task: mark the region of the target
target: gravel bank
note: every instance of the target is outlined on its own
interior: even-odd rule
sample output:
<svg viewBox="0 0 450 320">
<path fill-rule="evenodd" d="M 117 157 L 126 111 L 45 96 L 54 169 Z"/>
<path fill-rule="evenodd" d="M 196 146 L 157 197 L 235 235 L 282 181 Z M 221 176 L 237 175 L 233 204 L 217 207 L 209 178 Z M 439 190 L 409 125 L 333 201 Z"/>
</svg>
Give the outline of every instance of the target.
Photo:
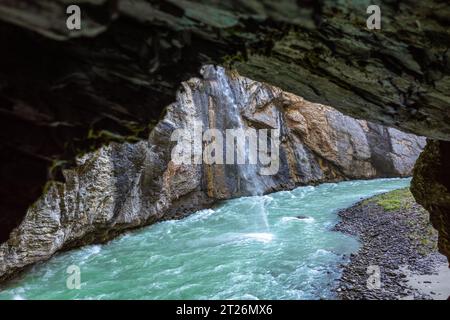
<svg viewBox="0 0 450 320">
<path fill-rule="evenodd" d="M 338 213 L 342 220 L 333 229 L 358 237 L 362 243 L 358 252 L 350 256 L 350 262 L 343 266 L 342 276 L 335 289 L 338 299 L 446 299 L 445 294 L 450 291 L 450 283 L 449 274 L 444 266 L 448 265 L 446 258 L 437 252 L 437 233 L 430 225 L 427 212 L 416 203 L 407 189 L 402 189 L 368 199 Z M 379 277 L 375 274 L 379 271 Z"/>
</svg>

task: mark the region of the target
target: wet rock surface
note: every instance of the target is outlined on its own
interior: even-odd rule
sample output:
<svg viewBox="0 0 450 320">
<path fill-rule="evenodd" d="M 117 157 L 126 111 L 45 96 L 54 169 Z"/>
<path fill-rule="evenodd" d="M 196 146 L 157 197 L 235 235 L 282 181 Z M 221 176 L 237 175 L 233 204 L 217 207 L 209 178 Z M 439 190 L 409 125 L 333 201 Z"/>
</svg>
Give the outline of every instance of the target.
<svg viewBox="0 0 450 320">
<path fill-rule="evenodd" d="M 425 149 L 417 161 L 414 171 L 414 176 L 411 186 L 411 190 L 416 200 L 430 212 L 430 219 L 432 224 L 439 231 L 439 251 L 447 256 L 450 263 L 450 142 L 436 141 L 429 140 Z"/>
<path fill-rule="evenodd" d="M 350 208 L 340 211 L 339 215 L 342 220 L 335 226 L 334 230 L 357 236 L 361 242 L 361 247 L 359 251 L 349 257 L 349 263 L 344 265 L 342 276 L 335 289 L 338 299 L 384 299 L 388 300 L 397 299 L 433 299 L 434 295 L 427 295 L 408 285 L 408 277 L 409 273 L 420 275 L 434 274 L 446 261 L 446 257 L 437 252 L 437 232 L 432 228 L 428 218 L 428 214 L 421 206 L 416 203 L 409 192 L 405 190 L 399 196 L 401 200 L 393 206 L 390 202 L 380 202 L 379 196 L 363 201 Z M 380 273 L 380 287 L 369 286 L 376 284 L 370 278 L 377 268 Z"/>
</svg>

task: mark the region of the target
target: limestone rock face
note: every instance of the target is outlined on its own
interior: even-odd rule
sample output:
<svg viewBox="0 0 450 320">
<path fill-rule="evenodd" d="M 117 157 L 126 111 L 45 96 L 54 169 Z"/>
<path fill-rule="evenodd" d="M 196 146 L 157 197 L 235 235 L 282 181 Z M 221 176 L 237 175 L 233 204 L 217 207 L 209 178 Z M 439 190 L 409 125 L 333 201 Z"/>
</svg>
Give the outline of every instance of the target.
<svg viewBox="0 0 450 320">
<path fill-rule="evenodd" d="M 135 143 L 112 143 L 77 159 L 77 167 L 63 171 L 65 183 L 55 182 L 50 184 L 42 196 L 29 208 L 23 221 L 10 235 L 8 241 L 0 245 L 0 280 L 9 277 L 26 266 L 50 258 L 56 251 L 91 243 L 107 241 L 123 231 L 167 219 L 176 218 L 210 205 L 218 200 L 245 195 L 260 194 L 307 184 L 348 179 L 407 176 L 411 174 L 412 166 L 425 143 L 425 139 L 364 121 L 353 119 L 329 107 L 308 102 L 299 97 L 263 83 L 259 83 L 219 67 L 209 66 L 202 67 L 202 79 L 194 78 L 182 84 L 175 102 L 167 107 L 165 115 L 150 133 L 148 140 Z M 263 142 L 279 143 L 279 157 L 275 161 L 279 169 L 271 175 L 261 174 L 263 164 L 259 163 L 252 165 L 235 163 L 223 164 L 201 162 L 197 164 L 177 161 L 174 150 L 184 142 L 191 146 L 193 153 L 187 157 L 191 161 L 197 155 L 204 156 L 208 139 L 192 144 L 189 133 L 174 139 L 173 132 L 191 133 L 195 130 L 217 129 L 223 135 L 227 129 L 257 130 L 279 129 L 279 139 L 264 138 Z M 216 149 L 214 155 L 221 153 Z"/>
<path fill-rule="evenodd" d="M 285 115 L 287 122 L 286 127 L 293 131 L 294 135 L 314 154 L 318 162 L 322 162 L 322 170 L 333 172 L 332 176 L 338 176 L 349 179 L 379 177 L 410 176 L 415 161 L 425 144 L 425 139 L 396 130 L 362 120 L 356 120 L 341 113 L 330 107 L 311 103 L 297 97 L 290 96 L 293 102 L 286 110 Z M 291 147 L 295 148 L 298 144 L 294 143 Z"/>
</svg>

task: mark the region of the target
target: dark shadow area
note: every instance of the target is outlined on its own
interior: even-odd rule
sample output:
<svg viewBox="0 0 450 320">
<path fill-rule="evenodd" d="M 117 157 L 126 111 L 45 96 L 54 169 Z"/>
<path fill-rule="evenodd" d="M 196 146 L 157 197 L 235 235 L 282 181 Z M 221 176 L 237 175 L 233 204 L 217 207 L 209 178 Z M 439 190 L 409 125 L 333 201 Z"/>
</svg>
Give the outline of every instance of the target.
<svg viewBox="0 0 450 320">
<path fill-rule="evenodd" d="M 63 42 L 55 41 L 7 24 L 0 23 L 0 37 L 8 49 L 0 51 L 0 170 L 0 242 L 6 241 L 11 230 L 19 224 L 27 209 L 41 194 L 48 180 L 63 180 L 62 169 L 73 166 L 76 156 L 95 149 L 109 141 L 132 142 L 147 138 L 150 130 L 159 118 L 165 106 L 173 101 L 174 84 L 194 75 L 199 68 L 191 60 L 183 64 L 184 69 L 171 65 L 159 71 L 172 79 L 170 83 L 161 81 L 157 74 L 149 72 L 150 66 L 139 55 L 152 54 L 142 48 L 150 36 L 150 31 L 132 32 L 129 25 L 123 26 L 118 23 L 117 27 L 95 39 L 80 39 Z M 196 55 L 184 54 L 177 53 L 180 59 L 188 59 Z"/>
</svg>

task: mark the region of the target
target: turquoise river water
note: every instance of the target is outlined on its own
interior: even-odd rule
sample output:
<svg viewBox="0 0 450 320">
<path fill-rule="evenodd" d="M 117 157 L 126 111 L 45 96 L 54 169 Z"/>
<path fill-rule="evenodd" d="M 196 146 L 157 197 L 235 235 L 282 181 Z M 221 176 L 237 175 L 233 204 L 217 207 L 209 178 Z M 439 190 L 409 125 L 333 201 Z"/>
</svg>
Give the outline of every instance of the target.
<svg viewBox="0 0 450 320">
<path fill-rule="evenodd" d="M 197 212 L 182 220 L 161 222 L 124 235 L 105 245 L 94 245 L 56 255 L 50 261 L 36 265 L 0 292 L 0 299 L 317 299 L 334 297 L 331 289 L 340 275 L 339 265 L 346 262 L 348 255 L 358 249 L 358 239 L 331 230 L 338 220 L 337 210 L 348 207 L 360 199 L 409 185 L 410 179 L 379 179 L 367 181 L 355 181 L 304 187 L 263 196 L 247 197 L 226 201 L 214 208 Z M 72 264 L 80 267 L 81 289 L 68 289 L 66 282 L 69 276 L 67 270 Z M 307 219 L 296 219 L 298 215 L 307 216 Z"/>
</svg>

